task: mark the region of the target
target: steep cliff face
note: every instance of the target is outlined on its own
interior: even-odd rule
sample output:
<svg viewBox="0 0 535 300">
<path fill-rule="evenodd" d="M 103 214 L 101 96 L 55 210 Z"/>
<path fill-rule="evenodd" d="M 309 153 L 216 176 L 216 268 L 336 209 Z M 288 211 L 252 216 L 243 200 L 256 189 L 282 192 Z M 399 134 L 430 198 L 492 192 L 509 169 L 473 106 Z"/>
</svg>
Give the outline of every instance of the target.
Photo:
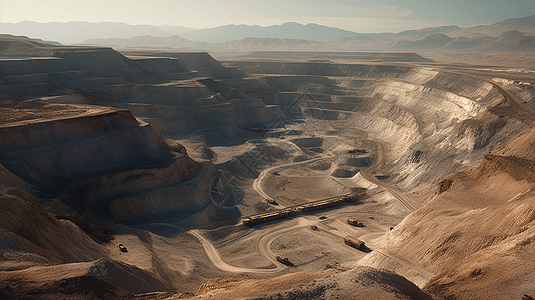
<svg viewBox="0 0 535 300">
<path fill-rule="evenodd" d="M 23 104 L 14 102 L 12 107 L 4 105 L 4 113 L 18 112 L 18 106 L 24 105 L 25 113 L 33 118 L 16 122 L 4 123 L 0 129 L 2 133 L 0 160 L 5 167 L 15 174 L 33 183 L 42 184 L 49 184 L 58 180 L 69 178 L 116 168 L 123 168 L 146 161 L 152 161 L 164 159 L 171 157 L 169 146 L 161 137 L 146 124 L 139 124 L 129 111 L 101 107 L 48 105 L 40 102 L 29 101 Z M 61 118 L 62 111 L 66 113 L 66 117 Z M 52 112 L 58 114 L 53 117 Z"/>
<path fill-rule="evenodd" d="M 128 110 L 96 106 L 51 104 L 40 101 L 3 103 L 3 114 L 8 115 L 0 128 L 2 134 L 0 155 L 2 164 L 7 170 L 48 193 L 62 197 L 79 206 L 86 207 L 102 216 L 110 216 L 119 221 L 135 221 L 161 218 L 170 215 L 187 215 L 210 204 L 209 183 L 215 175 L 215 170 L 210 165 L 202 166 L 191 160 L 180 145 L 166 140 L 146 123 L 139 123 Z M 6 181 L 24 188 L 28 185 L 6 176 Z"/>
<path fill-rule="evenodd" d="M 223 65 L 209 54 L 205 52 L 158 52 L 136 51 L 123 51 L 121 52 L 128 56 L 146 57 L 163 57 L 175 59 L 186 68 L 189 70 L 196 71 L 198 76 L 209 77 L 213 79 L 222 79 L 243 78 L 247 75 L 241 70 L 234 67 L 228 67 Z"/>
</svg>

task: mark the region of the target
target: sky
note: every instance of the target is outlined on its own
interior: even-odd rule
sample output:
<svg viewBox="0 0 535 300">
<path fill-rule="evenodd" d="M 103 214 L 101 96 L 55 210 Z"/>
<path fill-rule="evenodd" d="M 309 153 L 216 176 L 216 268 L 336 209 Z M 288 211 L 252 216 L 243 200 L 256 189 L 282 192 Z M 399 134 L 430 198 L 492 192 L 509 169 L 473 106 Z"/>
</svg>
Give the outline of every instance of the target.
<svg viewBox="0 0 535 300">
<path fill-rule="evenodd" d="M 142 24 L 159 25 L 175 25 L 193 28 L 207 28 L 231 24 L 262 25 L 260 26 L 277 25 L 291 21 L 304 24 L 315 23 L 362 33 L 381 32 L 395 32 L 432 26 L 451 25 L 466 27 L 483 24 L 491 24 L 505 19 L 535 15 L 535 0 L 530 1 L 516 0 L 511 1 L 497 0 L 317 0 L 201 0 L 195 1 L 187 0 L 16 0 L 0 0 L 0 22 L 11 23 L 27 20 L 38 22 L 46 22 L 57 21 L 122 22 L 134 25 Z"/>
</svg>

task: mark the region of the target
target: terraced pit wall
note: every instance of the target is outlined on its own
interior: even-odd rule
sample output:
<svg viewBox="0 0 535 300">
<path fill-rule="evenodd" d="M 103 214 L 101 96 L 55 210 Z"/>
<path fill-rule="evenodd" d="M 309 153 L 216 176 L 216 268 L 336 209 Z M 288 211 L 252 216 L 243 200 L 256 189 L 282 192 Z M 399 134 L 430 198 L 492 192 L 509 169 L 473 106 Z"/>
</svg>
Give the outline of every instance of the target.
<svg viewBox="0 0 535 300">
<path fill-rule="evenodd" d="M 227 81 L 227 84 L 254 97 L 262 99 L 264 103 L 280 105 L 287 118 L 312 118 L 328 120 L 346 127 L 364 129 L 372 134 L 373 138 L 385 144 L 386 164 L 382 167 L 391 174 L 391 182 L 407 190 L 415 188 L 424 190 L 448 174 L 475 167 L 488 149 L 504 140 L 513 132 L 517 131 L 515 124 L 506 122 L 498 116 L 487 112 L 490 108 L 505 102 L 505 98 L 491 83 L 471 76 L 449 73 L 441 70 L 424 67 L 401 65 L 272 62 L 259 62 L 233 61 L 226 64 L 241 68 L 254 76 L 246 81 Z M 467 130 L 466 122 L 481 123 L 477 130 Z M 492 126 L 483 125 L 487 119 Z"/>
</svg>

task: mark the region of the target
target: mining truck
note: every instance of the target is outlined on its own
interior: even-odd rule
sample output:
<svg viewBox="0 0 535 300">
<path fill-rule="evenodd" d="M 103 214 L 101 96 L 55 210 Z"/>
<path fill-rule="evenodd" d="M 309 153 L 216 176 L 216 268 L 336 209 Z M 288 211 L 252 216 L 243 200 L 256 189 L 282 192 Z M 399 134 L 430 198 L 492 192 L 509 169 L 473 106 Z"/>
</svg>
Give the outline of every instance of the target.
<svg viewBox="0 0 535 300">
<path fill-rule="evenodd" d="M 348 224 L 356 227 L 364 227 L 363 223 L 351 218 L 350 217 L 347 221 Z"/>
<path fill-rule="evenodd" d="M 345 244 L 346 244 L 361 251 L 366 251 L 367 249 L 364 242 L 358 239 L 352 237 L 346 236 L 344 239 Z"/>
<path fill-rule="evenodd" d="M 121 252 L 128 252 L 127 248 L 122 244 L 119 244 L 118 247 Z"/>
<path fill-rule="evenodd" d="M 355 148 L 347 151 L 349 152 L 347 153 L 352 154 L 360 154 L 360 155 L 368 153 L 366 149 Z"/>
<path fill-rule="evenodd" d="M 281 263 L 288 266 L 292 266 L 294 264 L 292 263 L 291 263 L 287 257 L 279 256 L 281 255 L 276 255 L 276 260 Z"/>
<path fill-rule="evenodd" d="M 274 205 L 278 205 L 278 203 L 274 200 L 270 198 L 265 198 L 264 201 L 269 204 Z"/>
</svg>

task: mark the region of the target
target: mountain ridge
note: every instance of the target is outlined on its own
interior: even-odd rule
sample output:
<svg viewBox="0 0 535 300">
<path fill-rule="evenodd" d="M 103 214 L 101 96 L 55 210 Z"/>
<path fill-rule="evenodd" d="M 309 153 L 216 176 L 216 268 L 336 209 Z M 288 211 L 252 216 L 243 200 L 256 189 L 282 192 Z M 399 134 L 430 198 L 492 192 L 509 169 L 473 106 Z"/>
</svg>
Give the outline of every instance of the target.
<svg viewBox="0 0 535 300">
<path fill-rule="evenodd" d="M 40 23 L 29 21 L 23 21 L 14 24 L 0 22 L 0 32 L 39 38 L 45 40 L 57 40 L 61 34 L 67 34 L 67 39 L 73 40 L 77 38 L 84 41 L 77 44 L 130 48 L 200 50 L 215 52 L 244 51 L 265 49 L 270 50 L 307 50 L 319 47 L 333 51 L 370 50 L 380 51 L 391 50 L 425 50 L 506 51 L 531 51 L 532 39 L 535 35 L 535 15 L 526 17 L 508 19 L 489 25 L 480 25 L 466 28 L 450 25 L 403 31 L 398 33 L 359 33 L 313 23 L 303 24 L 295 22 L 287 22 L 280 25 L 262 26 L 256 25 L 232 24 L 203 29 L 195 29 L 179 26 L 162 25 L 158 26 L 146 25 L 132 25 L 116 22 L 107 22 L 95 23 L 78 21 L 62 23 L 58 22 Z M 507 38 L 502 35 L 508 33 Z"/>
</svg>

